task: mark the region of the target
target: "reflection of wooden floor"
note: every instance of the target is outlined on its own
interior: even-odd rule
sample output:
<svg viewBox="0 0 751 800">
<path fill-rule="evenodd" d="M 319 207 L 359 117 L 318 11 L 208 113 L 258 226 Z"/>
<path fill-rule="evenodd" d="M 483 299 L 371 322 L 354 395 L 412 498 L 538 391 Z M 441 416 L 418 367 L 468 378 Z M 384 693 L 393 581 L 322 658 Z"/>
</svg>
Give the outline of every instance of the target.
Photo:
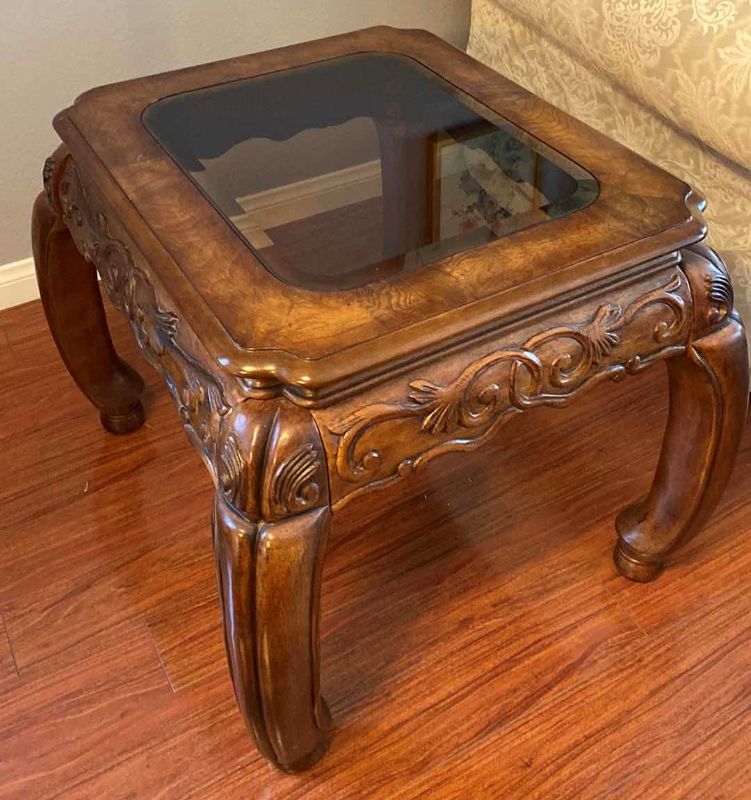
<svg viewBox="0 0 751 800">
<path fill-rule="evenodd" d="M 383 199 L 377 197 L 274 227 L 263 233 L 274 244 L 258 249 L 259 255 L 277 276 L 288 283 L 304 286 L 310 273 L 317 275 L 318 285 L 311 288 L 327 291 L 356 287 L 404 270 L 405 259 L 396 258 L 387 263 L 380 260 L 383 249 Z M 431 254 L 427 248 L 418 253 L 414 250 L 407 255 L 406 263 L 425 265 L 457 252 L 479 246 L 495 238 L 485 225 L 478 228 L 463 231 L 463 239 L 456 238 L 435 244 L 436 252 Z M 548 218 L 540 209 L 496 220 L 493 230 L 498 237 L 543 222 Z M 367 278 L 358 277 L 358 272 Z"/>
<path fill-rule="evenodd" d="M 399 487 L 352 503 L 337 520 L 323 582 L 323 684 L 337 728 L 330 753 L 305 776 L 282 776 L 255 754 L 236 711 L 222 649 L 209 531 L 210 479 L 185 438 L 166 390 L 141 360 L 119 317 L 114 336 L 148 381 L 148 426 L 124 439 L 107 435 L 64 371 L 35 304 L 0 313 L 0 469 L 0 799 L 239 798 L 472 798 L 744 798 L 751 778 L 751 592 L 747 589 L 751 567 L 751 437 L 747 436 L 729 492 L 710 526 L 680 554 L 680 560 L 655 585 L 637 586 L 616 576 L 610 560 L 614 512 L 645 490 L 654 464 L 666 407 L 662 368 L 592 392 L 571 409 L 534 411 L 512 423 L 478 453 L 442 457 Z"/>
<path fill-rule="evenodd" d="M 302 264 L 306 273 L 314 273 L 324 280 L 331 289 L 345 288 L 346 276 L 357 266 L 364 270 L 366 264 L 375 272 L 381 257 L 383 246 L 382 199 L 378 197 L 275 227 L 266 231 L 274 244 L 259 251 L 262 258 L 275 274 L 289 283 L 304 285 L 307 280 L 301 269 Z"/>
</svg>

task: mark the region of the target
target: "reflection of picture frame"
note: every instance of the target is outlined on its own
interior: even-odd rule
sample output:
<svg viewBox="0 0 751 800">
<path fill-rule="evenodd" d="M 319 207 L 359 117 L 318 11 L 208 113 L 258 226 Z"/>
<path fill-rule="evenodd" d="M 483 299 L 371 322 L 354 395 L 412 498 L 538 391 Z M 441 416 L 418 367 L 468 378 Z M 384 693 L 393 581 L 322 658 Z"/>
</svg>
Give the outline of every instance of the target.
<svg viewBox="0 0 751 800">
<path fill-rule="evenodd" d="M 498 160 L 480 146 L 469 149 L 466 145 L 471 141 L 493 136 L 498 137 L 499 128 L 483 119 L 474 123 L 435 133 L 428 138 L 427 159 L 425 242 L 434 243 L 480 227 L 486 227 L 497 236 L 544 219 L 547 200 L 540 190 L 543 159 L 539 154 L 513 139 L 523 150 L 525 156 L 533 161 L 533 181 L 515 180 Z M 457 206 L 453 210 L 456 226 L 446 220 L 444 201 L 451 202 L 445 195 L 451 192 L 458 195 L 457 184 L 476 184 L 477 170 L 473 176 L 466 164 L 453 170 L 447 164 L 461 157 L 465 162 L 468 151 L 477 153 L 475 161 L 482 168 L 492 163 L 492 170 L 484 170 L 501 190 L 494 192 L 490 186 L 480 187 L 483 203 L 472 201 L 470 195 L 465 193 L 464 198 L 456 197 Z M 506 203 L 500 203 L 498 195 L 505 195 Z M 489 202 L 498 205 L 496 209 L 488 207 Z M 502 185 L 498 184 L 499 175 L 504 177 Z"/>
</svg>

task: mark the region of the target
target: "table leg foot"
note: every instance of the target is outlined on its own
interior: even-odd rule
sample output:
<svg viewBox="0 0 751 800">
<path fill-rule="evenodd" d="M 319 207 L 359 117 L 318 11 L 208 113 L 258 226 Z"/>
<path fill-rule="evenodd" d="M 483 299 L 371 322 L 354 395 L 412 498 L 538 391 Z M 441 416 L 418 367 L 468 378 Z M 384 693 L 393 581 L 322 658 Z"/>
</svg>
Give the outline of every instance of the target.
<svg viewBox="0 0 751 800">
<path fill-rule="evenodd" d="M 642 562 L 637 554 L 633 553 L 623 541 L 619 540 L 616 545 L 614 551 L 614 562 L 619 573 L 623 576 L 633 581 L 643 583 L 651 582 L 657 578 L 662 571 L 664 565 L 662 561 L 648 562 Z"/>
<path fill-rule="evenodd" d="M 322 732 L 321 738 L 317 746 L 309 753 L 293 763 L 284 764 L 276 762 L 276 766 L 282 771 L 289 774 L 293 774 L 304 771 L 316 764 L 327 752 L 332 735 L 333 725 L 330 712 L 325 700 L 321 697 L 320 704 L 320 728 Z"/>
<path fill-rule="evenodd" d="M 144 408 L 140 401 L 130 409 L 123 412 L 112 412 L 100 411 L 100 421 L 105 430 L 111 433 L 119 435 L 131 433 L 139 428 L 144 424 L 145 418 Z"/>
</svg>

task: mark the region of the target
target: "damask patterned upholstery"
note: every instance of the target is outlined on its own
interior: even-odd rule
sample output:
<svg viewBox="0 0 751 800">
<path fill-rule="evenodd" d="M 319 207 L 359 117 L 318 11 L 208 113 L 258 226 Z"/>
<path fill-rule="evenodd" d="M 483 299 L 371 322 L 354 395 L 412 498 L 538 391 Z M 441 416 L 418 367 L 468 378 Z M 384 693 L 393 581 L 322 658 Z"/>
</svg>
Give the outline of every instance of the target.
<svg viewBox="0 0 751 800">
<path fill-rule="evenodd" d="M 710 243 L 721 253 L 733 274 L 737 307 L 751 324 L 751 0 L 473 0 L 469 53 L 570 114 L 600 130 L 696 187 L 709 200 L 706 215 L 710 228 Z"/>
</svg>

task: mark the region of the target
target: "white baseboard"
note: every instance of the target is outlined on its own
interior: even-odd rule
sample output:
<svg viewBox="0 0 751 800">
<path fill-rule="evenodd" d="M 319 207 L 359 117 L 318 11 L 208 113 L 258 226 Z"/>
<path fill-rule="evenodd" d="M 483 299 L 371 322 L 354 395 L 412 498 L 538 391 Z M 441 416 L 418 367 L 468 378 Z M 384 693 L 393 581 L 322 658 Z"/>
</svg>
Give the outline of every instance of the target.
<svg viewBox="0 0 751 800">
<path fill-rule="evenodd" d="M 259 249 L 273 245 L 273 241 L 265 231 L 275 227 L 376 197 L 382 193 L 380 160 L 376 159 L 293 183 L 236 198 L 244 213 L 232 217 L 232 221 L 253 246 Z"/>
<path fill-rule="evenodd" d="M 40 298 L 35 272 L 33 258 L 29 257 L 21 260 L 0 265 L 0 310 Z"/>
</svg>

